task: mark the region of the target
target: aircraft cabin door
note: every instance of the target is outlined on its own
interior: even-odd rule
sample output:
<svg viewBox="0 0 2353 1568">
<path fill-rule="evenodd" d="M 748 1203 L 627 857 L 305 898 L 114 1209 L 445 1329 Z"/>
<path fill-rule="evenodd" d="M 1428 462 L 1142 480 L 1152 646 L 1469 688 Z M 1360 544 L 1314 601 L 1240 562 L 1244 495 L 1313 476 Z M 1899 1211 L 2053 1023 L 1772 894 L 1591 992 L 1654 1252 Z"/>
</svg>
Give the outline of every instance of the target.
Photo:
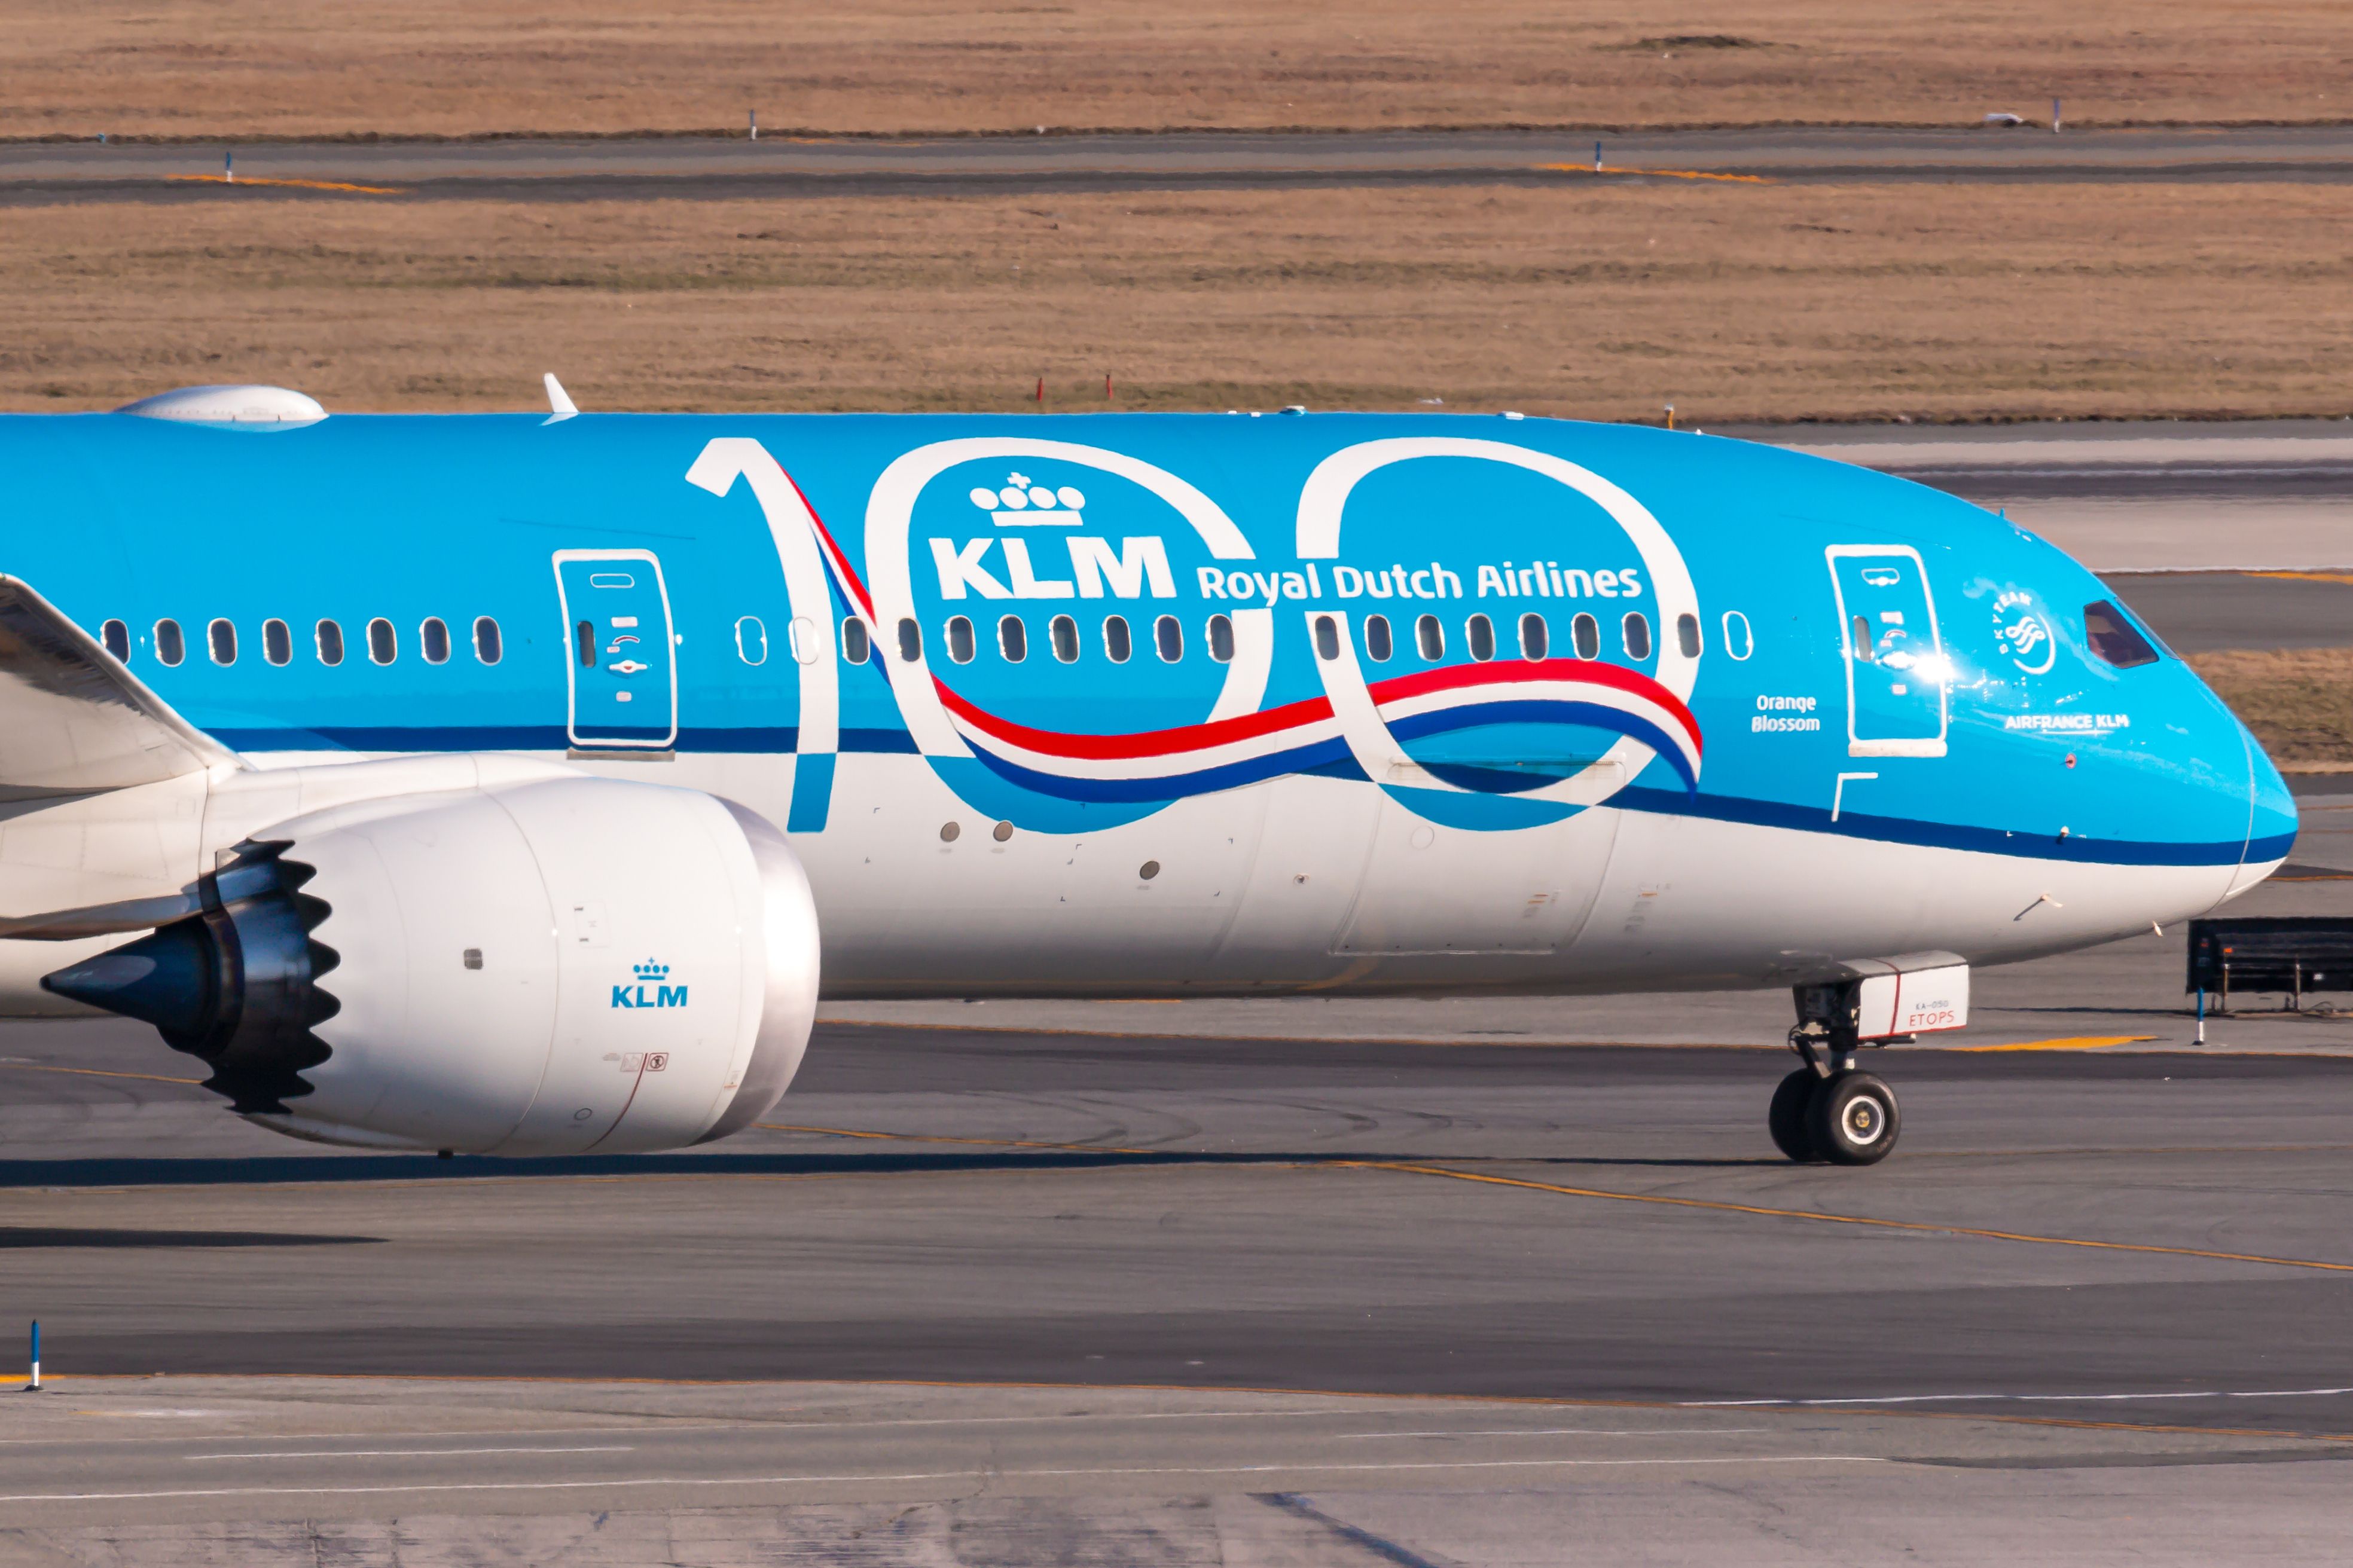
<svg viewBox="0 0 2353 1568">
<path fill-rule="evenodd" d="M 554 561 L 566 634 L 567 733 L 573 747 L 593 750 L 667 750 L 677 737 L 677 674 L 670 610 L 659 563 L 650 551 L 558 551 Z"/>
<path fill-rule="evenodd" d="M 1911 547 L 1894 545 L 1837 545 L 1827 550 L 1837 607 L 1846 676 L 1849 754 L 1857 757 L 1889 756 L 1941 757 L 1947 753 L 1949 669 L 1942 650 L 1931 589 L 1920 553 Z"/>
</svg>

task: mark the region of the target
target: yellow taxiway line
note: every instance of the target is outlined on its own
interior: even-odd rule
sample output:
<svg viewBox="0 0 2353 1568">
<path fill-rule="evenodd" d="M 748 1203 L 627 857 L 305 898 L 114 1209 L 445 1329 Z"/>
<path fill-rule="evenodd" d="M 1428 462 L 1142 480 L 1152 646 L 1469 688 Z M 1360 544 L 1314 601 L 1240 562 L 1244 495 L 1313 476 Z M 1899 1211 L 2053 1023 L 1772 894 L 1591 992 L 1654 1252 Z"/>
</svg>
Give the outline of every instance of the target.
<svg viewBox="0 0 2353 1568">
<path fill-rule="evenodd" d="M 1563 163 L 1536 165 L 1541 171 L 1672 178 L 1699 181 L 1763 184 L 1778 183 L 1770 177 L 1753 174 L 1670 169 L 1639 168 Z"/>
<path fill-rule="evenodd" d="M 2158 1037 L 2080 1037 L 2055 1038 L 2035 1041 L 1947 1047 L 1957 1052 L 1971 1053 L 2000 1053 L 2003 1052 L 2085 1050 L 2154 1040 Z"/>
<path fill-rule="evenodd" d="M 388 195 L 409 194 L 406 187 L 381 187 L 354 184 L 292 178 L 248 177 L 232 180 L 223 175 L 205 174 L 174 174 L 166 176 L 169 180 L 185 183 L 206 183 L 232 185 L 288 187 L 360 194 Z"/>
</svg>

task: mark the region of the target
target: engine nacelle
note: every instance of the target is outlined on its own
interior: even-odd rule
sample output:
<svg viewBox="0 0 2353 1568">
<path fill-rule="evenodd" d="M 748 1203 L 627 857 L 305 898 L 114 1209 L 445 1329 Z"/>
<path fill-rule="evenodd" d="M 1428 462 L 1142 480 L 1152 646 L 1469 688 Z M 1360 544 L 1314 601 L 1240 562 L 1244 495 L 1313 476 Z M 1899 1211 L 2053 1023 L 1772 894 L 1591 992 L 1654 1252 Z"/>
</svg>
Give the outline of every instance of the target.
<svg viewBox="0 0 2353 1568">
<path fill-rule="evenodd" d="M 255 1121 L 301 1138 L 379 1146 L 522 1154 L 662 1150 L 723 1137 L 766 1112 L 796 1073 L 814 1019 L 818 977 L 818 925 L 806 876 L 781 833 L 755 814 L 707 794 L 582 775 L 462 793 L 391 797 L 316 812 L 256 834 L 201 884 L 203 912 L 44 979 L 51 992 L 156 1024 L 168 1042 L 212 1065 L 211 1086 Z"/>
</svg>

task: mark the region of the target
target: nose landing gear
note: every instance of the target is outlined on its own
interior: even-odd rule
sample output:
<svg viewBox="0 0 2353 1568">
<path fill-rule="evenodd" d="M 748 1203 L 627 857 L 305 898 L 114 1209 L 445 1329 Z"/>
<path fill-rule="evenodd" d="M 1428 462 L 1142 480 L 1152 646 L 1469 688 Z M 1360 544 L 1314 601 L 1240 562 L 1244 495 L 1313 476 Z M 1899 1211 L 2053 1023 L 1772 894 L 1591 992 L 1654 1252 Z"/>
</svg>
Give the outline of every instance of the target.
<svg viewBox="0 0 2353 1568">
<path fill-rule="evenodd" d="M 1968 968 L 1955 954 L 1937 952 L 1851 963 L 1841 980 L 1794 988 L 1799 1019 L 1788 1040 L 1804 1064 L 1780 1080 L 1768 1108 L 1768 1130 L 1777 1147 L 1793 1162 L 1865 1165 L 1876 1163 L 1893 1152 L 1901 1132 L 1901 1111 L 1894 1093 L 1883 1080 L 1854 1065 L 1859 1047 L 1915 1038 L 1918 1033 L 1962 1026 L 1967 1018 Z"/>
</svg>

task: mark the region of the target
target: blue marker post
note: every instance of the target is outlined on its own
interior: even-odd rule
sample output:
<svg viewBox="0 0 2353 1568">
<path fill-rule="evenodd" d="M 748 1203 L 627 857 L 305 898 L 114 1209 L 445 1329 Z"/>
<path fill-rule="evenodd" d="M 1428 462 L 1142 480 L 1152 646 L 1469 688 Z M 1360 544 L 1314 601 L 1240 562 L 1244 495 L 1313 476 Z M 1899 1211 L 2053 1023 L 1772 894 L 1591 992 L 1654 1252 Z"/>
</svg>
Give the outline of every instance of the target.
<svg viewBox="0 0 2353 1568">
<path fill-rule="evenodd" d="M 28 1381 L 23 1392 L 38 1392 L 40 1388 L 40 1325 L 36 1319 L 31 1324 L 30 1334 L 30 1365 Z"/>
<path fill-rule="evenodd" d="M 1593 171 L 1598 174 L 1603 172 L 1602 151 L 1602 142 L 1597 139 L 1594 149 L 1594 155 Z"/>
<path fill-rule="evenodd" d="M 234 183 L 233 150 L 225 150 L 224 158 L 224 183 Z"/>
</svg>

